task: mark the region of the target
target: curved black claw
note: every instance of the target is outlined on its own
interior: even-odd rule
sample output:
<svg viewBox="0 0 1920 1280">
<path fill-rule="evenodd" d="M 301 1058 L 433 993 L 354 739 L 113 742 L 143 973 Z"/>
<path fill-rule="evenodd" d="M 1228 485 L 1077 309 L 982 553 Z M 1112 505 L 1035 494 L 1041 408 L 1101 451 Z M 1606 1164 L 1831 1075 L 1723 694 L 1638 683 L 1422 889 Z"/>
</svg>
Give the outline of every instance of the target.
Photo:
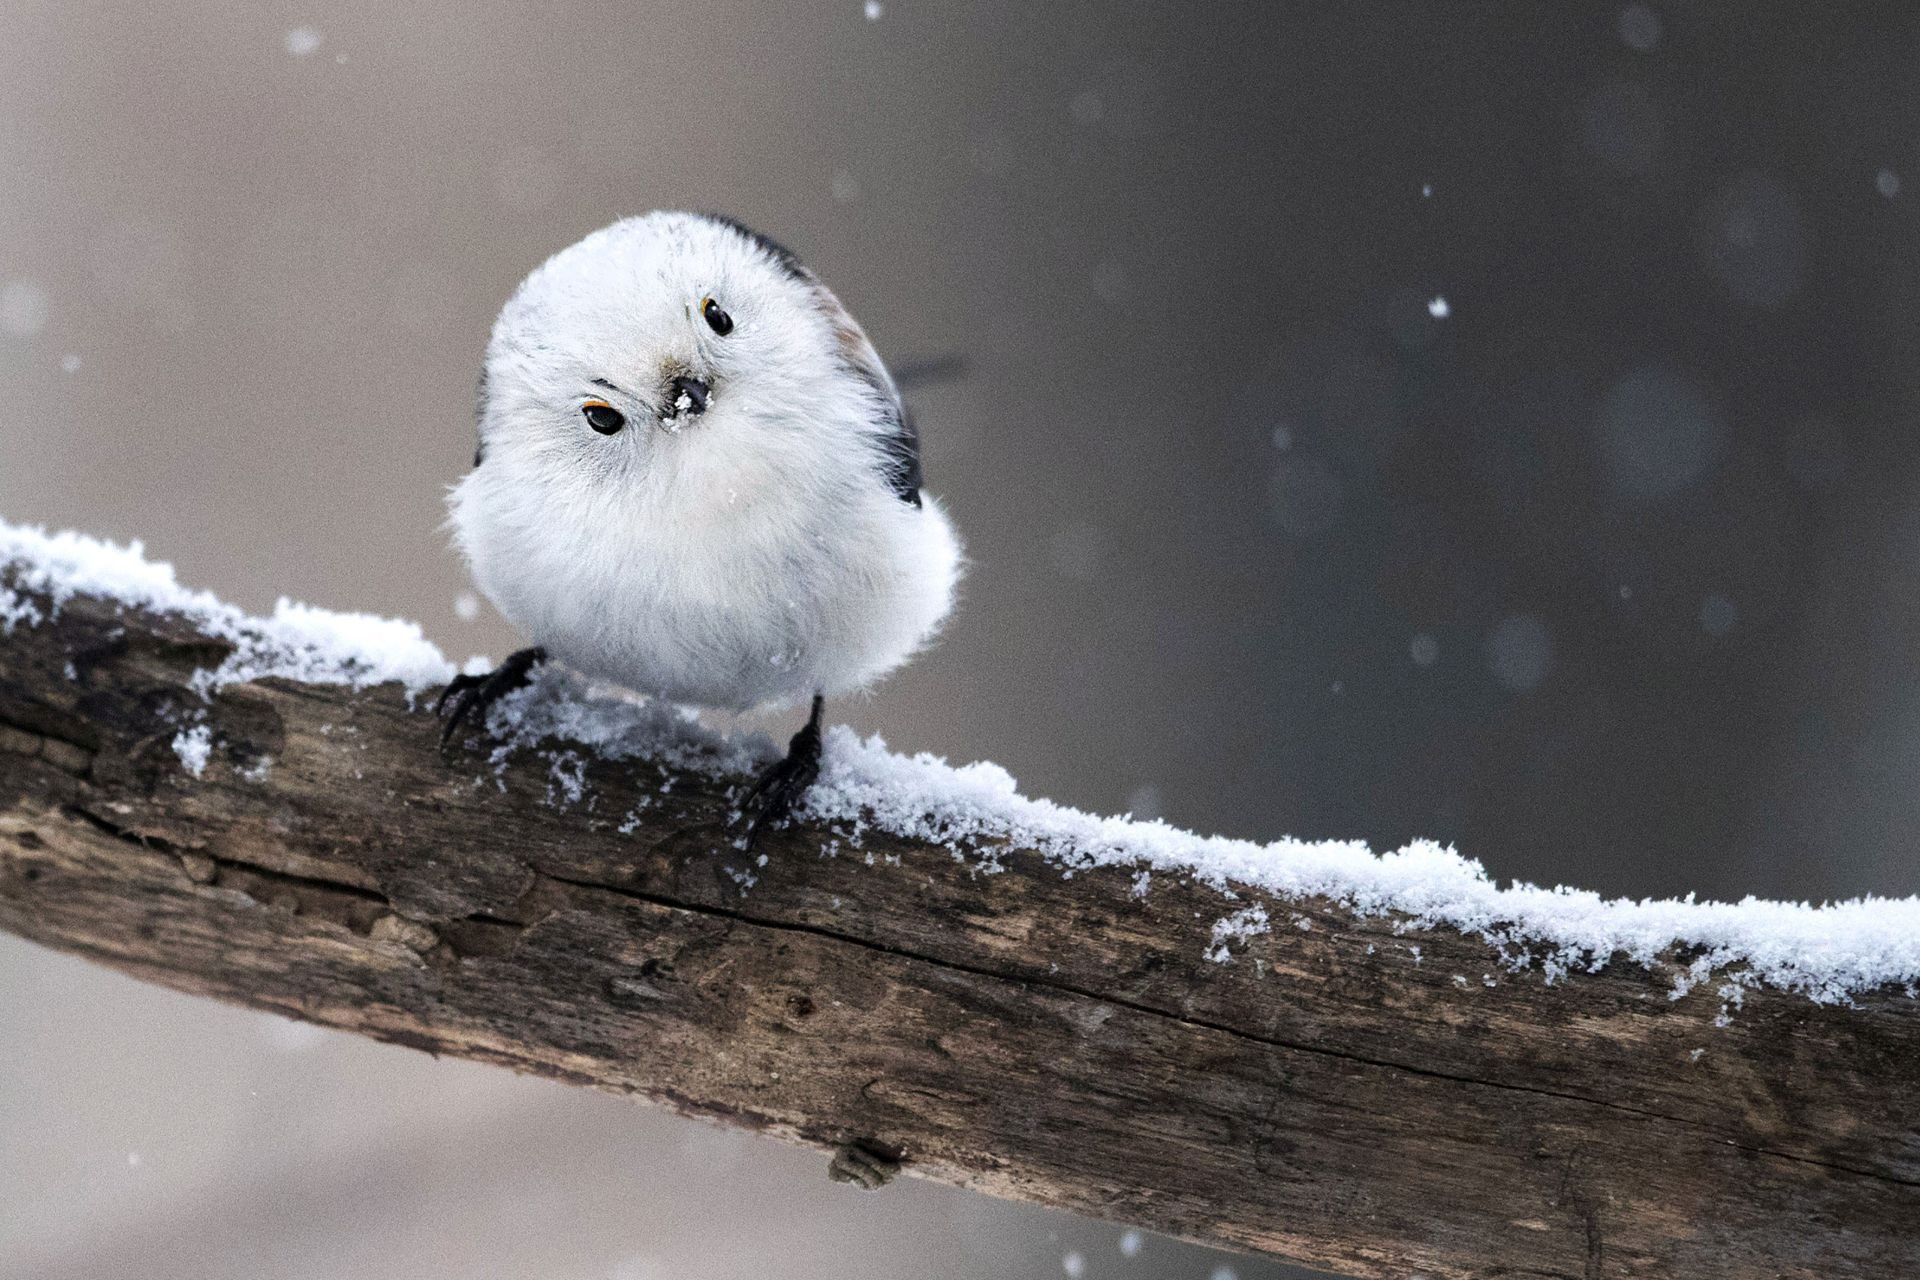
<svg viewBox="0 0 1920 1280">
<path fill-rule="evenodd" d="M 836 1148 L 829 1165 L 829 1177 L 836 1182 L 848 1183 L 866 1191 L 875 1191 L 891 1182 L 902 1171 L 898 1157 L 883 1154 L 864 1142 L 848 1142 Z"/>
<path fill-rule="evenodd" d="M 486 712 L 499 699 L 530 682 L 532 669 L 547 659 L 544 648 L 534 647 L 513 653 L 495 670 L 484 675 L 459 674 L 445 688 L 435 707 L 436 716 L 444 712 L 450 699 L 454 702 L 441 736 L 441 746 L 444 751 L 464 721 L 477 711 L 483 720 Z"/>
<path fill-rule="evenodd" d="M 792 738 L 786 755 L 763 772 L 743 802 L 742 810 L 757 807 L 748 835 L 747 846 L 752 849 L 764 829 L 784 819 L 818 776 L 822 751 L 821 720 L 823 712 L 823 698 L 815 695 L 809 720 Z"/>
</svg>

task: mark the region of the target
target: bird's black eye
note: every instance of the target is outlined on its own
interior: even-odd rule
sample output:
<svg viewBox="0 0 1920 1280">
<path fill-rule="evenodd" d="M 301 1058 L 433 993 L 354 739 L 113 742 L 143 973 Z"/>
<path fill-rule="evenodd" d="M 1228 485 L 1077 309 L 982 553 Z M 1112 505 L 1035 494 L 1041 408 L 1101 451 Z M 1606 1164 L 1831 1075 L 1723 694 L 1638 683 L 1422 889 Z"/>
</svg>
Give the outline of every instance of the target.
<svg viewBox="0 0 1920 1280">
<path fill-rule="evenodd" d="M 609 404 L 600 400 L 588 400 L 582 407 L 582 411 L 589 425 L 597 432 L 604 435 L 612 435 L 618 433 L 627 424 L 624 416 Z"/>
<path fill-rule="evenodd" d="M 703 300 L 700 313 L 716 334 L 724 337 L 733 330 L 733 320 L 715 301 L 711 296 Z"/>
</svg>

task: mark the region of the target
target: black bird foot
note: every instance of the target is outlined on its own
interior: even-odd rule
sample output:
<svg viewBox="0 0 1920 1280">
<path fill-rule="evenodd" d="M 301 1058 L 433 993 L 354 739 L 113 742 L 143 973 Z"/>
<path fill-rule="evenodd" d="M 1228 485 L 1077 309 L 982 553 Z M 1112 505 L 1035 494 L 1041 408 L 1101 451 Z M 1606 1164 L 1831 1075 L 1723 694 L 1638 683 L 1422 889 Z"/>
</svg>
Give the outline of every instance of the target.
<svg viewBox="0 0 1920 1280">
<path fill-rule="evenodd" d="M 459 674 L 446 687 L 435 707 L 435 715 L 444 713 L 451 698 L 453 704 L 441 737 L 441 748 L 446 749 L 464 721 L 476 712 L 483 722 L 486 713 L 499 699 L 529 683 L 533 668 L 546 660 L 546 651 L 538 646 L 512 653 L 496 670 L 484 675 Z"/>
<path fill-rule="evenodd" d="M 823 713 L 823 698 L 817 694 L 813 700 L 809 720 L 792 738 L 786 755 L 763 772 L 743 802 L 743 810 L 758 807 L 748 832 L 747 847 L 752 849 L 764 829 L 784 819 L 818 776 L 822 750 L 821 722 Z"/>
<path fill-rule="evenodd" d="M 848 1183 L 867 1191 L 877 1190 L 891 1182 L 901 1171 L 900 1162 L 859 1142 L 848 1142 L 836 1148 L 829 1165 L 829 1178 L 836 1182 Z"/>
</svg>

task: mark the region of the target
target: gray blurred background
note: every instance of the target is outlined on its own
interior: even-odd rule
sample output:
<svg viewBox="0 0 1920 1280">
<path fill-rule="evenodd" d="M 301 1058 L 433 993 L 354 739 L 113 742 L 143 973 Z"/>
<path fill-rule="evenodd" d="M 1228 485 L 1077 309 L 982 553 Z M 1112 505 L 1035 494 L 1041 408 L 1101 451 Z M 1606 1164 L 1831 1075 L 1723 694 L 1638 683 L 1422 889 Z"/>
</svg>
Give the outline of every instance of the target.
<svg viewBox="0 0 1920 1280">
<path fill-rule="evenodd" d="M 450 652 L 505 654 L 517 639 L 472 597 L 440 527 L 443 489 L 469 461 L 472 386 L 492 312 L 539 259 L 618 215 L 671 205 L 725 210 L 791 243 L 836 287 L 894 362 L 964 355 L 967 376 L 916 392 L 930 482 L 964 529 L 974 563 L 962 612 L 939 649 L 839 716 L 902 747 L 1003 762 L 1036 794 L 1237 835 L 1449 840 L 1503 876 L 1640 894 L 1835 896 L 1920 890 L 1920 222 L 1920 22 L 1906 5 L 967 3 L 917 0 L 615 4 L 158 3 L 147 7 L 9 0 L 0 31 L 0 516 L 142 539 L 192 582 L 259 609 L 280 595 L 419 618 Z M 1137 1277 L 1280 1276 L 1282 1270 L 914 1183 L 867 1199 L 828 1185 L 816 1158 L 601 1098 L 187 1001 L 0 939 L 0 1274 L 40 1277 Z"/>
</svg>

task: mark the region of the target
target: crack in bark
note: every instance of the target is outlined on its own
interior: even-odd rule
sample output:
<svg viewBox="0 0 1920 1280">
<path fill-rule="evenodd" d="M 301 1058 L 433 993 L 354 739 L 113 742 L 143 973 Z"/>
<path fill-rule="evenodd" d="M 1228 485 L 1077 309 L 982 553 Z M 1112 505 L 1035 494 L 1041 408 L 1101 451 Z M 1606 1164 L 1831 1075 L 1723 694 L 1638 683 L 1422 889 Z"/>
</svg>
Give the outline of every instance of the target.
<svg viewBox="0 0 1920 1280">
<path fill-rule="evenodd" d="M 859 937 L 815 925 L 732 911 L 655 893 L 560 875 L 535 868 L 546 879 L 584 889 L 601 891 L 671 909 L 850 944 L 972 976 L 1019 983 L 1095 1001 L 1284 1050 L 1322 1055 L 1330 1058 L 1455 1083 L 1554 1098 L 1692 1128 L 1755 1155 L 1788 1160 L 1906 1187 L 1920 1187 L 1919 1180 L 1746 1144 L 1702 1122 L 1628 1104 L 1549 1089 L 1458 1074 L 1267 1035 L 1149 1005 L 1127 997 L 1106 994 L 1040 975 L 1017 976 L 998 970 L 918 953 L 895 945 Z"/>
<path fill-rule="evenodd" d="M 504 955 L 511 951 L 512 943 L 496 938 L 499 931 L 510 930 L 516 940 L 525 925 L 477 915 L 431 925 L 400 914 L 385 894 L 340 881 L 289 872 L 240 859 L 180 847 L 163 837 L 144 834 L 122 826 L 79 804 L 70 804 L 61 811 L 115 840 L 177 857 L 186 877 L 196 885 L 242 893 L 263 905 L 284 907 L 305 918 L 323 919 L 364 937 L 400 943 L 425 954 L 443 943 L 455 958 Z"/>
<path fill-rule="evenodd" d="M 117 841 L 135 844 L 144 849 L 167 853 L 177 856 L 201 851 L 184 848 L 161 836 L 145 834 L 120 825 L 78 803 L 71 803 L 61 808 L 63 816 L 78 820 Z"/>
</svg>

